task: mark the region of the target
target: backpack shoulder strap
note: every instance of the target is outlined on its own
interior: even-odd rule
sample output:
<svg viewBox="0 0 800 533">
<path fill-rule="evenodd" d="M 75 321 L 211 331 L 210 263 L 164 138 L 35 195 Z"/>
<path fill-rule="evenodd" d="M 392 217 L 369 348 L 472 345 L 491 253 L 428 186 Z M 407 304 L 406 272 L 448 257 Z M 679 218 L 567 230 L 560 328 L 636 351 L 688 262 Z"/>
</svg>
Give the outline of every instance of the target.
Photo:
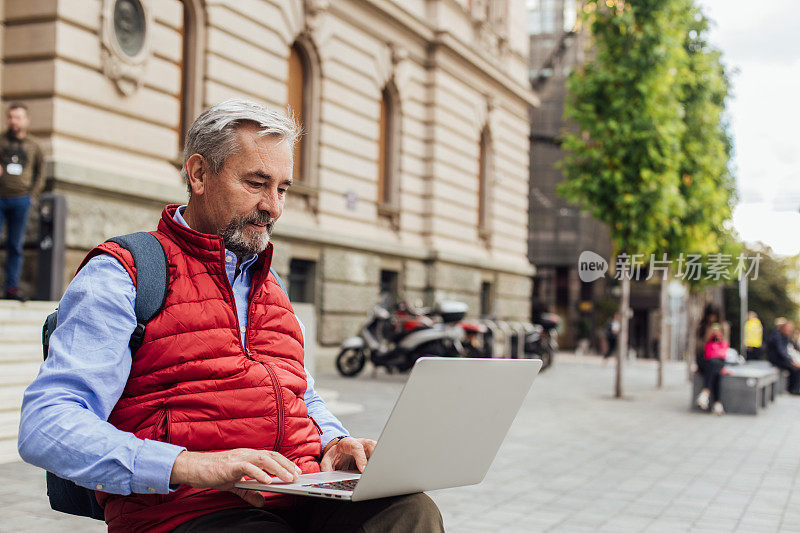
<svg viewBox="0 0 800 533">
<path fill-rule="evenodd" d="M 116 243 L 129 251 L 133 258 L 136 271 L 136 288 L 135 311 L 137 319 L 137 327 L 131 337 L 130 345 L 133 354 L 141 345 L 146 324 L 162 309 L 166 299 L 169 272 L 165 251 L 159 240 L 153 234 L 146 232 L 139 232 L 111 238 L 107 241 Z"/>
<path fill-rule="evenodd" d="M 270 273 L 272 274 L 279 286 L 286 295 L 288 298 L 288 291 L 282 279 L 275 270 L 275 269 L 271 267 L 270 269 Z"/>
</svg>

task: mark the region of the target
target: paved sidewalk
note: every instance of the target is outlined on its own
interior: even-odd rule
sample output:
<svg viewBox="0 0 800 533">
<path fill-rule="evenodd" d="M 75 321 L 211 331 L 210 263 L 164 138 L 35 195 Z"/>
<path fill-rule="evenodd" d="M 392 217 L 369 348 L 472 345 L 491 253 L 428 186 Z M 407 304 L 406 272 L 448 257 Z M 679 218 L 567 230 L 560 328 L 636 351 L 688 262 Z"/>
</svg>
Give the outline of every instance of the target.
<svg viewBox="0 0 800 533">
<path fill-rule="evenodd" d="M 441 509 L 449 532 L 477 533 L 496 530 L 520 532 L 556 531 L 667 532 L 689 531 L 800 532 L 800 398 L 782 395 L 775 404 L 757 416 L 730 415 L 719 417 L 689 411 L 689 389 L 683 365 L 668 365 L 665 390 L 654 391 L 655 367 L 652 361 L 636 362 L 626 368 L 626 400 L 612 400 L 613 365 L 604 367 L 596 358 L 563 355 L 537 381 L 484 482 L 477 486 L 431 492 Z M 5 511 L 0 531 L 104 531 L 103 525 L 48 510 L 41 471 L 19 462 L 0 466 L 0 505 Z M 351 409 L 340 417 L 354 434 L 377 438 L 405 377 L 367 372 L 353 379 L 340 378 L 319 364 L 316 377 L 319 388 L 331 391 L 344 405 L 362 404 L 365 410 Z"/>
</svg>

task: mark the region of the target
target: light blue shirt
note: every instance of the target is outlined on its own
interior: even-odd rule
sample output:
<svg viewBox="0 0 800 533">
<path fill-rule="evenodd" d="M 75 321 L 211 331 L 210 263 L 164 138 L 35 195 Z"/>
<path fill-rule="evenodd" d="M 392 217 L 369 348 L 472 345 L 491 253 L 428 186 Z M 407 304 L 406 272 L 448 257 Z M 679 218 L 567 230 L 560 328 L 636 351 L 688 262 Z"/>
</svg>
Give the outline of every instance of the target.
<svg viewBox="0 0 800 533">
<path fill-rule="evenodd" d="M 89 261 L 73 279 L 59 304 L 58 325 L 50 337 L 49 353 L 37 377 L 24 393 L 18 444 L 20 456 L 26 461 L 88 488 L 118 494 L 141 493 L 168 493 L 171 470 L 176 457 L 185 448 L 168 443 L 138 438 L 111 425 L 106 421 L 125 388 L 133 361 L 128 343 L 136 324 L 134 306 L 136 291 L 132 280 L 122 265 L 110 255 L 99 255 Z M 250 287 L 256 255 L 244 260 L 236 273 L 236 255 L 226 249 L 226 270 L 233 292 L 243 337 L 246 332 Z M 309 414 L 321 426 L 323 447 L 335 437 L 349 434 L 315 391 L 313 378 L 307 373 L 308 386 L 304 398 Z M 182 207 L 176 211 L 175 220 L 188 226 L 181 215 Z"/>
</svg>

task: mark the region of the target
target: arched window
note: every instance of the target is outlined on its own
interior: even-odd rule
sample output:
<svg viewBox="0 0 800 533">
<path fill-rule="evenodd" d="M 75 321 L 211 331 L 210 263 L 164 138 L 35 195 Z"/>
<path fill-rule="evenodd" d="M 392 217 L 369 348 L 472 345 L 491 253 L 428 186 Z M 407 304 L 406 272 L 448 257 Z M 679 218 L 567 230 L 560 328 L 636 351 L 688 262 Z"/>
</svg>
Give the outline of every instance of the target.
<svg viewBox="0 0 800 533">
<path fill-rule="evenodd" d="M 307 68 L 304 66 L 307 62 L 304 58 L 304 54 L 299 45 L 295 44 L 291 47 L 288 62 L 288 93 L 287 104 L 289 108 L 294 114 L 297 121 L 304 125 L 305 84 Z M 294 180 L 301 183 L 303 172 L 303 140 L 301 137 L 295 145 L 294 152 Z"/>
<path fill-rule="evenodd" d="M 183 4 L 183 49 L 181 67 L 181 103 L 179 129 L 179 153 L 182 152 L 188 128 L 203 109 L 203 82 L 204 78 L 203 63 L 203 55 L 205 47 L 205 14 L 200 0 L 181 0 Z"/>
<path fill-rule="evenodd" d="M 303 126 L 304 134 L 295 145 L 293 177 L 295 181 L 295 187 L 291 191 L 303 194 L 310 194 L 315 184 L 315 171 L 317 151 L 316 142 L 318 135 L 318 104 L 319 84 L 318 61 L 313 46 L 302 39 L 298 39 L 290 48 L 288 60 L 287 89 L 287 106 L 294 113 L 296 120 Z"/>
<path fill-rule="evenodd" d="M 488 126 L 484 126 L 480 135 L 480 141 L 478 165 L 478 234 L 481 239 L 488 239 L 490 234 L 489 227 L 491 213 L 490 204 L 491 199 L 490 190 L 491 177 L 493 165 L 493 156 L 491 142 L 491 135 L 489 131 Z"/>
<path fill-rule="evenodd" d="M 378 147 L 378 176 L 377 201 L 379 213 L 388 216 L 396 216 L 399 206 L 399 182 L 398 178 L 399 158 L 399 119 L 397 91 L 391 80 L 384 88 L 381 96 Z"/>
</svg>

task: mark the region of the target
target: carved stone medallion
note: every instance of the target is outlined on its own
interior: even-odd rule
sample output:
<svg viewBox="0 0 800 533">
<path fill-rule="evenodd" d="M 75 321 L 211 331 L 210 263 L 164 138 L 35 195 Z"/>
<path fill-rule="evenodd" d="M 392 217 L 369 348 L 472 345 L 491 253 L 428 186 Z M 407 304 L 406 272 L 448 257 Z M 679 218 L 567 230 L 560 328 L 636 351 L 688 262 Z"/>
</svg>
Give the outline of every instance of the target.
<svg viewBox="0 0 800 533">
<path fill-rule="evenodd" d="M 129 95 L 136 91 L 142 84 L 146 62 L 150 55 L 150 33 L 152 25 L 152 15 L 145 0 L 103 0 L 103 16 L 101 45 L 101 54 L 104 74 L 114 82 L 121 93 Z"/>
</svg>

